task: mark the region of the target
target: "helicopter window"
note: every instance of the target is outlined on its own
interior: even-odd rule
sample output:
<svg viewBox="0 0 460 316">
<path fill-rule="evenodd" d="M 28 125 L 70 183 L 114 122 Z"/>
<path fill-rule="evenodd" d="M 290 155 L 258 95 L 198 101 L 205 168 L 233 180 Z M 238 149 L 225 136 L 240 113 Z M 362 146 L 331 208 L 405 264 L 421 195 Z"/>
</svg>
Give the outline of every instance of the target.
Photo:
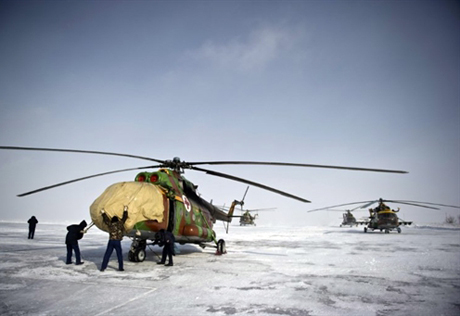
<svg viewBox="0 0 460 316">
<path fill-rule="evenodd" d="M 159 178 L 157 174 L 152 174 L 150 177 L 150 182 L 153 183 L 157 182 Z"/>
<path fill-rule="evenodd" d="M 159 172 L 161 172 L 165 173 L 169 175 L 169 173 L 167 169 L 160 169 Z"/>
</svg>

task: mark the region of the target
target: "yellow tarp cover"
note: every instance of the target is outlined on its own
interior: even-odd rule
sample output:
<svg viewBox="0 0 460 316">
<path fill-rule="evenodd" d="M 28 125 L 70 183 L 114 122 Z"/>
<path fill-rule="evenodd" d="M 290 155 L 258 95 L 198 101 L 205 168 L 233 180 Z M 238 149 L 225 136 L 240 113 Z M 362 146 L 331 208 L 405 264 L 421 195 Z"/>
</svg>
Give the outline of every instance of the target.
<svg viewBox="0 0 460 316">
<path fill-rule="evenodd" d="M 120 219 L 122 218 L 124 205 L 128 205 L 128 218 L 125 224 L 126 231 L 130 231 L 137 222 L 148 220 L 156 220 L 159 222 L 163 222 L 163 216 L 164 208 L 162 191 L 156 186 L 149 183 L 141 182 L 123 182 L 116 183 L 108 187 L 93 203 L 90 207 L 90 212 L 91 218 L 95 225 L 102 230 L 107 230 L 107 226 L 103 223 L 103 219 L 100 210 L 104 209 L 109 218 L 116 216 Z"/>
</svg>

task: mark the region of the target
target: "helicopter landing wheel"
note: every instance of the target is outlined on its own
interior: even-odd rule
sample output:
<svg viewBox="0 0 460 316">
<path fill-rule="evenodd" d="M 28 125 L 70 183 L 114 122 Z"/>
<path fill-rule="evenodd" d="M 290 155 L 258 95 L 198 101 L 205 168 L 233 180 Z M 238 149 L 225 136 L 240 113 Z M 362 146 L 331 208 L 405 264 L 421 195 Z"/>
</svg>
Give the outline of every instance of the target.
<svg viewBox="0 0 460 316">
<path fill-rule="evenodd" d="M 146 240 L 135 239 L 132 244 L 128 254 L 128 257 L 129 261 L 134 262 L 142 262 L 145 260 L 146 256 Z"/>
<path fill-rule="evenodd" d="M 364 233 L 367 233 L 367 227 L 364 227 Z"/>
<path fill-rule="evenodd" d="M 222 239 L 220 239 L 217 243 L 217 250 L 216 254 L 220 255 L 222 254 L 226 254 L 227 252 L 226 253 L 226 248 L 225 241 Z"/>
<path fill-rule="evenodd" d="M 398 227 L 397 230 L 398 233 L 401 233 L 401 228 Z"/>
<path fill-rule="evenodd" d="M 390 230 L 389 232 L 389 229 L 385 229 L 385 233 L 388 234 L 389 234 Z"/>
</svg>

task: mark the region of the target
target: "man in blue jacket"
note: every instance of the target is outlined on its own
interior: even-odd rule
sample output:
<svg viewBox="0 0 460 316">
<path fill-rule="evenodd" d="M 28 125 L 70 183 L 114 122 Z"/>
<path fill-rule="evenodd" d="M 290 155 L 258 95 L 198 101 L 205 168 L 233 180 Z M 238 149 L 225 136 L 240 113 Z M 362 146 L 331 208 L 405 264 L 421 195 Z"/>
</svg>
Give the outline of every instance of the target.
<svg viewBox="0 0 460 316">
<path fill-rule="evenodd" d="M 88 225 L 84 219 L 80 224 L 71 225 L 67 227 L 68 232 L 66 236 L 67 255 L 66 264 L 70 264 L 73 262 L 71 261 L 72 255 L 72 249 L 75 253 L 76 261 L 76 265 L 80 265 L 84 263 L 81 260 L 80 252 L 78 242 L 83 236 L 84 232 L 84 228 Z"/>
</svg>

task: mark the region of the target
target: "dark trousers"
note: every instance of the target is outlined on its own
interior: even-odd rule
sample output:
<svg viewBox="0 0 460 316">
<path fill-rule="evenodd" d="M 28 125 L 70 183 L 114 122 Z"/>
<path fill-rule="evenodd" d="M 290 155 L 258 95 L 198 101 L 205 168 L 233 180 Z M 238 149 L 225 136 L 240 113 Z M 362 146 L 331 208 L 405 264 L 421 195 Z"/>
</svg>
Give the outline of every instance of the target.
<svg viewBox="0 0 460 316">
<path fill-rule="evenodd" d="M 67 248 L 67 256 L 66 263 L 69 264 L 73 261 L 71 261 L 72 255 L 72 249 L 75 253 L 76 261 L 76 263 L 80 263 L 81 261 L 81 259 L 79 247 L 78 243 L 76 244 L 66 244 Z"/>
<path fill-rule="evenodd" d="M 101 270 L 105 270 L 107 267 L 110 258 L 112 254 L 114 249 L 115 249 L 118 258 L 119 270 L 123 270 L 123 258 L 122 254 L 121 241 L 119 240 L 109 240 L 105 254 L 103 260 L 101 267 Z"/>
<path fill-rule="evenodd" d="M 33 239 L 34 237 L 35 227 L 30 227 L 29 230 L 28 239 Z"/>
<path fill-rule="evenodd" d="M 165 247 L 164 245 L 162 255 L 161 262 L 161 263 L 165 263 L 166 259 L 167 256 L 169 264 L 173 264 L 173 258 L 172 260 L 173 250 L 174 245 L 173 247 L 171 244 L 165 244 Z"/>
</svg>

